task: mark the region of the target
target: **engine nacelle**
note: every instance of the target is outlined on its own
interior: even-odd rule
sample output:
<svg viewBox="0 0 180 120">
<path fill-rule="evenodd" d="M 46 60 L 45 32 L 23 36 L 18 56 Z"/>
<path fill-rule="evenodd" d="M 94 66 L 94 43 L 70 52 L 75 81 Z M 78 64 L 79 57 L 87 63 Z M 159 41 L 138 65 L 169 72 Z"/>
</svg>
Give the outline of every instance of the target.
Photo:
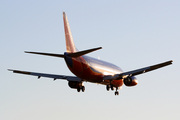
<svg viewBox="0 0 180 120">
<path fill-rule="evenodd" d="M 128 77 L 124 79 L 124 84 L 127 86 L 134 86 L 138 84 L 138 82 L 136 78 L 137 77 L 131 76 L 133 77 Z"/>
<path fill-rule="evenodd" d="M 70 81 L 68 83 L 69 87 L 75 89 L 80 88 L 81 85 L 82 87 L 82 83 L 80 82 L 76 82 L 72 81 L 74 82 Z"/>
</svg>

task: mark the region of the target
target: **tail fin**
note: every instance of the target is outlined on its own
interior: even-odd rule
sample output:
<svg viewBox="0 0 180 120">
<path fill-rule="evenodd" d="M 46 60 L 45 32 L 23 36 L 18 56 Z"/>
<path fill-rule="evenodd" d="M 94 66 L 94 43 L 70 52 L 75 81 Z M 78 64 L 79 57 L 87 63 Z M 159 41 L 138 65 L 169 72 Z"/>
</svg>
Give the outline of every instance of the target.
<svg viewBox="0 0 180 120">
<path fill-rule="evenodd" d="M 77 50 L 74 43 L 72 35 L 69 24 L 67 17 L 65 12 L 63 12 L 64 27 L 65 33 L 66 45 L 66 49 L 68 53 L 73 53 L 77 52 Z"/>
</svg>

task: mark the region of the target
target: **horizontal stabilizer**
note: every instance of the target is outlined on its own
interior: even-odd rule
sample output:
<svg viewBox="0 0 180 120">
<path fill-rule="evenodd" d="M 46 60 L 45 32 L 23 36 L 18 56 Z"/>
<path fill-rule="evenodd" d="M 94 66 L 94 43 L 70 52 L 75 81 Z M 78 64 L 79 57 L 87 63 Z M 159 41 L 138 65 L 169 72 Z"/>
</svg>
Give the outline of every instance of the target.
<svg viewBox="0 0 180 120">
<path fill-rule="evenodd" d="M 25 53 L 37 54 L 41 55 L 45 55 L 49 56 L 58 57 L 64 58 L 64 55 L 62 54 L 57 54 L 51 53 L 47 53 L 35 52 L 31 52 L 25 51 Z"/>
<path fill-rule="evenodd" d="M 99 48 L 95 48 L 86 50 L 73 53 L 71 53 L 67 54 L 71 57 L 76 57 L 74 58 L 79 57 L 81 56 L 89 53 L 97 50 L 102 49 L 102 47 L 97 47 Z M 33 52 L 25 51 L 25 53 L 29 53 L 33 54 L 44 55 L 48 56 L 59 57 L 64 58 L 64 55 L 62 54 L 46 53 L 37 52 Z"/>
<path fill-rule="evenodd" d="M 72 57 L 80 57 L 81 56 L 89 53 L 97 50 L 102 49 L 102 47 L 97 47 L 99 48 L 95 48 L 87 50 L 77 52 L 73 53 L 69 53 L 69 56 Z"/>
</svg>

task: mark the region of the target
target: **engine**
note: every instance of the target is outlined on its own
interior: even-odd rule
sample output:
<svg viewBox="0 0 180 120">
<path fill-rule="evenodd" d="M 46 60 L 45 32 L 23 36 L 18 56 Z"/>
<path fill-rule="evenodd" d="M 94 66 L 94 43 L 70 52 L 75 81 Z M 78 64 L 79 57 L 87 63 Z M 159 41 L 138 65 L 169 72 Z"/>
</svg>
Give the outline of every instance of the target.
<svg viewBox="0 0 180 120">
<path fill-rule="evenodd" d="M 138 82 L 136 78 L 137 77 L 131 76 L 133 77 L 128 77 L 124 79 L 124 84 L 127 86 L 134 86 L 138 84 Z"/>
<path fill-rule="evenodd" d="M 74 88 L 75 89 L 80 88 L 81 85 L 82 87 L 82 83 L 80 82 L 75 82 L 69 81 L 68 84 L 70 88 Z"/>
</svg>

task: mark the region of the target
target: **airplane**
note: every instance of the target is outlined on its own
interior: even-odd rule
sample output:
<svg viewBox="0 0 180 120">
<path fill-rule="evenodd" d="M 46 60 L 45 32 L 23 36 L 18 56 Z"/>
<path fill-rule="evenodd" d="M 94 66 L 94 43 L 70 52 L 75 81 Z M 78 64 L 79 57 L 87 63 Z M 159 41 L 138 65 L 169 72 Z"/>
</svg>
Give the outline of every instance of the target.
<svg viewBox="0 0 180 120">
<path fill-rule="evenodd" d="M 8 69 L 9 71 L 13 71 L 13 73 L 17 73 L 22 74 L 36 76 L 38 77 L 38 79 L 41 77 L 53 78 L 54 80 L 61 79 L 67 80 L 70 88 L 75 89 L 79 92 L 81 91 L 84 92 L 85 90 L 85 86 L 84 88 L 83 82 L 88 82 L 105 85 L 107 90 L 107 91 L 116 89 L 115 91 L 115 95 L 119 95 L 118 89 L 120 89 L 123 85 L 131 87 L 132 86 L 136 86 L 138 83 L 137 79 L 135 76 L 161 68 L 172 64 L 172 60 L 158 64 L 126 72 L 123 72 L 121 68 L 111 63 L 106 62 L 98 59 L 87 56 L 85 55 L 91 52 L 93 52 L 97 50 L 102 49 L 102 47 L 99 47 L 91 49 L 80 51 L 76 48 L 74 43 L 69 24 L 65 11 L 63 13 L 64 28 L 65 34 L 66 48 L 66 52 L 63 53 L 65 54 L 44 53 L 40 52 L 35 52 L 25 51 L 25 53 L 35 54 L 55 57 L 64 58 L 65 61 L 69 69 L 75 76 L 58 75 L 52 74 L 40 73 L 24 71 L 18 70 Z"/>
</svg>

